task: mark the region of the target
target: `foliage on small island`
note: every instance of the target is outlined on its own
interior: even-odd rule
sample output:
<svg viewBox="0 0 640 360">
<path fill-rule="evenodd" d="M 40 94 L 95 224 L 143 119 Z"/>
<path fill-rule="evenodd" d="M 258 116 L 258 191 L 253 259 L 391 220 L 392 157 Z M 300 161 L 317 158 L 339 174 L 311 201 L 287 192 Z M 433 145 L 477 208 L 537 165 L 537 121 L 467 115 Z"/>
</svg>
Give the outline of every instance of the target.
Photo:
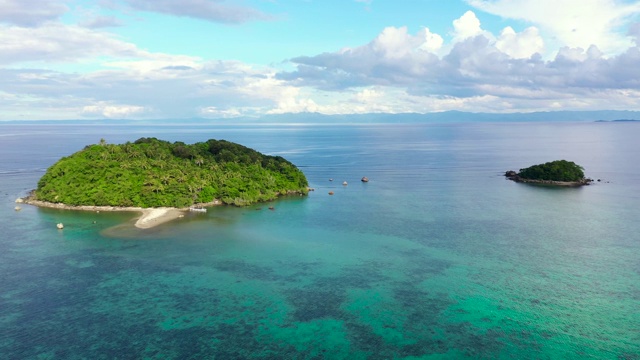
<svg viewBox="0 0 640 360">
<path fill-rule="evenodd" d="M 520 169 L 520 171 L 517 175 L 522 179 L 539 180 L 559 181 L 564 182 L 578 182 L 585 179 L 583 168 L 573 162 L 565 160 L 557 160 L 541 164 L 532 166 L 524 169 Z"/>
<path fill-rule="evenodd" d="M 226 204 L 243 205 L 275 199 L 279 195 L 295 193 L 307 194 L 309 184 L 303 173 L 294 165 L 280 156 L 268 156 L 241 145 L 223 140 L 210 140 L 189 145 L 182 142 L 171 143 L 153 138 L 141 138 L 133 143 L 129 142 L 120 145 L 108 144 L 103 140 L 59 161 L 49 168 L 39 182 L 34 194 L 37 200 L 73 205 L 160 207 L 186 207 L 200 203 L 208 203 L 217 198 Z"/>
</svg>

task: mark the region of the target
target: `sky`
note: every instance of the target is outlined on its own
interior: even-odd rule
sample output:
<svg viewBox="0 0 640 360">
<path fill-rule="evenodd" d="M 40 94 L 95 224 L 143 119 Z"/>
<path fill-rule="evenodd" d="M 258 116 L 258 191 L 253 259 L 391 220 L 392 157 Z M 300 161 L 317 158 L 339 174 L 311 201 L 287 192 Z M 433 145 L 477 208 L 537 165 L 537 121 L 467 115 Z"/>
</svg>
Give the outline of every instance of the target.
<svg viewBox="0 0 640 360">
<path fill-rule="evenodd" d="M 0 120 L 113 119 L 176 119 L 256 117 L 272 114 L 315 112 L 325 114 L 428 113 L 453 110 L 472 112 L 504 113 L 550 111 L 640 110 L 640 1 L 616 0 L 0 0 Z"/>
</svg>

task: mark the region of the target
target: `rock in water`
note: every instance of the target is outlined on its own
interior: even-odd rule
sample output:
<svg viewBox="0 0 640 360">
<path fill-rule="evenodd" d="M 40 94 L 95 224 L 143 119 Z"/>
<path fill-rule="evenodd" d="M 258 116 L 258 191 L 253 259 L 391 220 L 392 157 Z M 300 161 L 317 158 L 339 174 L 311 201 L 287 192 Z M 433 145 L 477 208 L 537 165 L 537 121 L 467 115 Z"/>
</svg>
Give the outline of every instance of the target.
<svg viewBox="0 0 640 360">
<path fill-rule="evenodd" d="M 368 182 L 369 180 L 366 176 L 362 178 L 361 181 L 364 182 Z"/>
</svg>

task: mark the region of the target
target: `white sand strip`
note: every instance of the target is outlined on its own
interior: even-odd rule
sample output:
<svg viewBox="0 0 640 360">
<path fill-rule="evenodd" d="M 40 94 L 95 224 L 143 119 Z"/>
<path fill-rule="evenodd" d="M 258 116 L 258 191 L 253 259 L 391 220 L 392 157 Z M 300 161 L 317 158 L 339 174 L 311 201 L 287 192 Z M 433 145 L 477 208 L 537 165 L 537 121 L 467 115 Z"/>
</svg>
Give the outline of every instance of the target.
<svg viewBox="0 0 640 360">
<path fill-rule="evenodd" d="M 183 213 L 179 210 L 174 208 L 154 208 L 152 209 L 146 209 L 142 210 L 143 215 L 136 221 L 135 225 L 137 228 L 146 229 L 151 228 L 158 225 L 175 219 L 179 217 Z"/>
</svg>

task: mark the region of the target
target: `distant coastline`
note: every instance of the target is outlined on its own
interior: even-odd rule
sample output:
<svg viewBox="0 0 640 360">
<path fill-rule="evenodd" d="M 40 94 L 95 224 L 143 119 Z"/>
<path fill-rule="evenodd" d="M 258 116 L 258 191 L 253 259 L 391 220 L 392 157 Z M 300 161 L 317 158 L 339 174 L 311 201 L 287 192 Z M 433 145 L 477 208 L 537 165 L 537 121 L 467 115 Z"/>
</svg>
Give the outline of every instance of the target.
<svg viewBox="0 0 640 360">
<path fill-rule="evenodd" d="M 612 122 L 640 122 L 640 120 L 632 119 L 617 119 L 615 120 L 598 120 L 595 122 L 607 122 L 605 123 Z"/>
<path fill-rule="evenodd" d="M 165 119 L 161 118 L 149 120 L 111 119 L 28 120 L 0 120 L 0 124 L 19 124 L 40 125 L 44 124 L 105 126 L 124 125 L 185 126 L 185 124 L 230 125 L 270 125 L 315 124 L 332 125 L 341 124 L 345 125 L 403 123 L 413 124 L 418 123 L 467 123 L 498 122 L 613 122 L 640 121 L 640 111 L 620 110 L 568 111 L 549 111 L 505 113 L 467 112 L 453 110 L 449 111 L 420 113 L 377 113 L 355 114 L 340 114 L 332 115 L 310 112 L 266 115 L 260 116 L 245 116 L 230 118 L 197 118 Z"/>
</svg>

